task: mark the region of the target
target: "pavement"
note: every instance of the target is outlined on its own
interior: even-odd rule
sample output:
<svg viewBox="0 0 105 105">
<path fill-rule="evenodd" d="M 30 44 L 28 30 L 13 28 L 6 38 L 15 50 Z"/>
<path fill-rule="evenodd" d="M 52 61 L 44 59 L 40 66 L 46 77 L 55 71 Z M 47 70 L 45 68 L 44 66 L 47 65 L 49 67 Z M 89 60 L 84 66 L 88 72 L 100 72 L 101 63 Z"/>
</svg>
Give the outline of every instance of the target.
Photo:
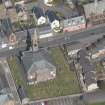
<svg viewBox="0 0 105 105">
<path fill-rule="evenodd" d="M 71 97 L 67 96 L 62 98 L 52 100 L 44 101 L 44 102 L 48 104 L 46 105 L 85 105 L 83 101 L 77 96 L 78 97 Z M 41 104 L 43 101 L 39 102 L 37 102 L 29 105 L 43 105 Z"/>
</svg>

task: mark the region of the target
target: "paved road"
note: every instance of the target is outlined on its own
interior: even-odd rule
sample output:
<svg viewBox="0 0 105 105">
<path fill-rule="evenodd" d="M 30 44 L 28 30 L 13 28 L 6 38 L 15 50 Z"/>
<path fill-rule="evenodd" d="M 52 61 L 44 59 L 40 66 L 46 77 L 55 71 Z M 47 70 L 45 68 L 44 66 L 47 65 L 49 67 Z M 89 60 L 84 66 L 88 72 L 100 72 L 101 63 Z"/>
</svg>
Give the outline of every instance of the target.
<svg viewBox="0 0 105 105">
<path fill-rule="evenodd" d="M 52 37 L 41 40 L 39 40 L 39 47 L 52 47 L 67 43 L 73 44 L 73 43 L 77 41 L 82 42 L 80 41 L 88 40 L 89 44 L 90 42 L 90 41 L 94 40 L 102 36 L 105 32 L 105 25 L 101 25 L 103 26 L 93 28 L 93 29 L 86 30 L 82 32 L 78 32 L 77 34 L 77 32 L 73 33 L 61 33 L 57 34 Z M 26 30 L 24 31 L 16 32 L 17 39 L 18 38 L 22 38 L 20 39 L 25 40 L 27 35 L 27 31 Z M 35 28 L 34 30 L 34 28 L 29 30 L 31 35 L 35 34 L 34 33 Z"/>
<path fill-rule="evenodd" d="M 85 40 L 88 39 L 89 44 L 90 42 L 91 41 L 100 37 L 103 35 L 105 35 L 105 26 L 102 27 L 98 28 L 89 30 L 82 32 L 73 34 L 69 33 L 65 33 L 64 35 L 60 34 L 62 35 L 59 35 L 59 37 L 54 37 L 50 38 L 50 42 L 49 40 L 46 40 L 46 42 L 40 42 L 39 45 L 41 47 L 50 47 L 57 46 L 63 44 L 70 43 L 71 44 L 77 41 L 82 42 L 80 41 L 84 41 L 85 38 Z"/>
</svg>

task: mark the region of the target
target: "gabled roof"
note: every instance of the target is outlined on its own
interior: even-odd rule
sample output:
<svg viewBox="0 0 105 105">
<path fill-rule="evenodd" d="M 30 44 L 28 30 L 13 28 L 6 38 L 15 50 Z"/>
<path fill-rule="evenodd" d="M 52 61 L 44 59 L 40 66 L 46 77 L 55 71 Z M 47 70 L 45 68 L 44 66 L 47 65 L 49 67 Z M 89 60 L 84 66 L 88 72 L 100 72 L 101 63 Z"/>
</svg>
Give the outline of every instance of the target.
<svg viewBox="0 0 105 105">
<path fill-rule="evenodd" d="M 5 18 L 1 20 L 0 23 L 0 27 L 3 31 L 5 34 L 3 35 L 8 36 L 12 33 L 12 26 L 11 19 L 9 18 Z"/>
<path fill-rule="evenodd" d="M 23 64 L 26 72 L 28 73 L 31 67 L 32 69 L 34 65 L 35 68 L 36 66 L 36 70 L 41 70 L 39 69 L 43 67 L 38 67 L 42 65 L 42 66 L 46 64 L 47 63 L 48 68 L 49 66 L 49 62 L 52 66 L 53 64 L 51 57 L 47 51 L 45 50 L 40 50 L 36 52 L 24 52 L 23 55 Z"/>
<path fill-rule="evenodd" d="M 41 17 L 41 16 L 45 17 L 44 13 L 42 8 L 37 7 L 33 7 L 32 12 L 36 14 L 35 15 L 37 19 Z"/>
<path fill-rule="evenodd" d="M 55 69 L 55 65 L 54 67 L 52 64 L 45 60 L 39 60 L 41 61 L 34 62 L 30 68 L 31 69 L 27 72 L 30 74 L 34 74 L 32 73 L 37 72 L 43 71 L 42 72 L 46 70 L 47 71 L 51 71 Z"/>
<path fill-rule="evenodd" d="M 50 22 L 54 22 L 52 21 L 57 20 L 59 21 L 59 19 L 55 12 L 50 10 L 47 10 L 45 14 L 48 16 Z"/>
</svg>

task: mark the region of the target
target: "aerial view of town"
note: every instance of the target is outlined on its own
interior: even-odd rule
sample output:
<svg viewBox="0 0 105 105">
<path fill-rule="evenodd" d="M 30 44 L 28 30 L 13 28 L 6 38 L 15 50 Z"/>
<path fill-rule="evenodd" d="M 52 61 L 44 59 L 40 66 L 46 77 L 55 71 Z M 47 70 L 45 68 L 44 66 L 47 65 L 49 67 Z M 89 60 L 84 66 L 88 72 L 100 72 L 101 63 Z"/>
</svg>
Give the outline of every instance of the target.
<svg viewBox="0 0 105 105">
<path fill-rule="evenodd" d="M 105 105 L 105 0 L 0 0 L 0 105 Z"/>
</svg>

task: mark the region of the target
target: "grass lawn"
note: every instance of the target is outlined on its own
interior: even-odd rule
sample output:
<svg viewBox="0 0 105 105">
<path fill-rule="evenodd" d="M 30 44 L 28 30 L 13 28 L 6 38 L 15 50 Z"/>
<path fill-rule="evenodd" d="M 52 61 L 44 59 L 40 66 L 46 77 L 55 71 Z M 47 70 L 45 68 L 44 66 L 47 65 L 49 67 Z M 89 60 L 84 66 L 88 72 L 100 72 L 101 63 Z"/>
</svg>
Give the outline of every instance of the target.
<svg viewBox="0 0 105 105">
<path fill-rule="evenodd" d="M 103 68 L 101 64 L 99 63 L 95 63 L 96 67 L 96 72 L 98 73 L 102 72 Z"/>
<path fill-rule="evenodd" d="M 9 65 L 11 72 L 15 82 L 16 82 L 16 85 L 20 85 L 21 84 L 25 86 L 25 81 L 24 81 L 22 76 L 21 71 L 22 68 L 18 65 L 15 57 L 8 59 L 7 60 L 7 61 Z"/>
<path fill-rule="evenodd" d="M 101 103 L 97 103 L 89 104 L 90 105 L 105 105 L 105 102 L 99 102 Z"/>
<path fill-rule="evenodd" d="M 39 99 L 43 99 L 51 97 L 55 97 L 60 96 L 73 94 L 78 93 L 80 92 L 80 88 L 76 77 L 75 73 L 69 70 L 69 67 L 65 60 L 63 55 L 59 48 L 54 48 L 50 49 L 51 54 L 53 58 L 53 60 L 54 60 L 57 67 L 57 75 L 56 79 L 42 83 L 36 84 L 38 85 L 28 86 L 26 87 L 28 95 L 32 100 Z M 25 84 L 22 82 L 24 82 L 22 78 L 21 76 L 20 78 L 21 73 L 20 75 L 18 68 L 19 70 L 19 66 L 16 64 L 17 65 L 15 69 L 14 67 L 15 66 L 11 67 L 12 70 L 12 68 L 14 69 L 13 71 L 14 75 L 17 75 L 15 76 L 14 76 L 17 83 Z M 12 61 L 12 63 L 16 63 L 16 61 Z M 15 71 L 17 72 L 14 72 Z"/>
</svg>

